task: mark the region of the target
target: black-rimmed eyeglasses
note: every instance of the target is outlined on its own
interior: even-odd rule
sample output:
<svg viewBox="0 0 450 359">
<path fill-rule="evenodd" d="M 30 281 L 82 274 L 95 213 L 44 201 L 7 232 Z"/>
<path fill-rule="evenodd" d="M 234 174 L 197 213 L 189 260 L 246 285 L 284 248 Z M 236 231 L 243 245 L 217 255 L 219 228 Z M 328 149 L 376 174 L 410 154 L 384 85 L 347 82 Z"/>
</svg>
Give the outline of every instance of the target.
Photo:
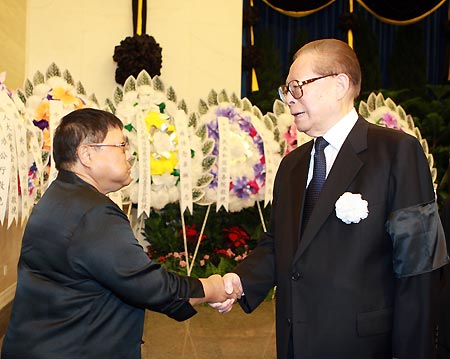
<svg viewBox="0 0 450 359">
<path fill-rule="evenodd" d="M 286 97 L 288 93 L 288 92 L 296 99 L 300 99 L 303 95 L 303 86 L 324 78 L 332 76 L 336 76 L 338 74 L 330 74 L 306 80 L 303 81 L 295 80 L 290 81 L 287 85 L 281 85 L 278 89 L 278 93 L 280 98 L 283 102 L 287 102 Z"/>
</svg>

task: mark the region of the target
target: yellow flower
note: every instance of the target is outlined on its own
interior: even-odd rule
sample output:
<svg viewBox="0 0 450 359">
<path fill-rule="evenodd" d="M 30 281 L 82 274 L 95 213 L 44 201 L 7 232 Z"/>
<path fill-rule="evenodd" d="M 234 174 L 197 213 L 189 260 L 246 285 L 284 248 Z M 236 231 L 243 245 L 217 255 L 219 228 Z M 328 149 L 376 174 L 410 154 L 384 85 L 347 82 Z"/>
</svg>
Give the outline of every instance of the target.
<svg viewBox="0 0 450 359">
<path fill-rule="evenodd" d="M 58 87 L 53 89 L 51 93 L 53 98 L 54 99 L 58 99 L 62 101 L 64 105 L 67 105 L 74 104 L 76 108 L 81 108 L 83 104 L 82 105 L 82 101 L 78 98 L 71 94 L 71 90 L 69 89 L 65 89 L 61 87 Z"/>
<path fill-rule="evenodd" d="M 48 123 L 49 119 L 49 102 L 47 101 L 42 101 L 38 106 L 35 111 L 35 119 L 39 121 L 42 120 L 46 120 Z"/>
<path fill-rule="evenodd" d="M 151 169 L 152 175 L 161 175 L 165 173 L 169 173 L 173 172 L 174 169 L 178 162 L 178 160 L 177 156 L 175 152 L 170 152 L 167 157 L 162 156 L 158 156 L 152 155 L 151 158 Z"/>
<path fill-rule="evenodd" d="M 50 151 L 51 151 L 50 132 L 48 129 L 44 129 L 43 132 L 43 150 Z"/>
<path fill-rule="evenodd" d="M 146 124 L 148 132 L 150 132 L 152 127 L 154 127 L 160 129 L 161 127 L 165 122 L 161 117 L 159 113 L 157 112 L 149 112 L 145 119 Z"/>
</svg>

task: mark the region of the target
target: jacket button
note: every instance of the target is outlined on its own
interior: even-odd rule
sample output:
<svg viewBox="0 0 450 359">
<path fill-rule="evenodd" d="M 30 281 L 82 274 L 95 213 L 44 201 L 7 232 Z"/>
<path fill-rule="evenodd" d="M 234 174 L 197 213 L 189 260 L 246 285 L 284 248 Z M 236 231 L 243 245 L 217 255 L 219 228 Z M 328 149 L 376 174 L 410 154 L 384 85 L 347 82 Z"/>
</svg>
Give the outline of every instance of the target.
<svg viewBox="0 0 450 359">
<path fill-rule="evenodd" d="M 300 273 L 298 272 L 296 272 L 292 274 L 291 278 L 293 281 L 297 281 L 298 280 L 302 277 Z"/>
</svg>

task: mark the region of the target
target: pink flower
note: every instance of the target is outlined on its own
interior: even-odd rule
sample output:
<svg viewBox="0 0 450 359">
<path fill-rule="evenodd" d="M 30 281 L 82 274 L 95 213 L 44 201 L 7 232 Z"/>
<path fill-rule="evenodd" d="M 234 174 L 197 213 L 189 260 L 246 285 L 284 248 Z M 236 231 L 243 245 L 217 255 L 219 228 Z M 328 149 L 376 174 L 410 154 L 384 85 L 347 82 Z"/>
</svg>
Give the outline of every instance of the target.
<svg viewBox="0 0 450 359">
<path fill-rule="evenodd" d="M 211 257 L 210 256 L 206 254 L 205 256 L 204 254 L 204 259 L 207 260 Z"/>
<path fill-rule="evenodd" d="M 203 259 L 199 261 L 200 265 L 200 266 L 204 266 L 205 264 L 205 259 L 204 261 Z"/>
<path fill-rule="evenodd" d="M 179 261 L 180 267 L 185 268 L 187 264 L 186 261 L 182 260 L 180 262 Z"/>
<path fill-rule="evenodd" d="M 397 130 L 401 130 L 401 126 L 398 123 L 395 117 L 393 116 L 389 113 L 385 113 L 379 122 L 389 128 L 392 128 Z"/>
<path fill-rule="evenodd" d="M 297 147 L 297 129 L 295 125 L 291 125 L 288 131 L 284 135 L 284 139 L 286 140 L 287 144 L 286 154 L 288 153 Z"/>
</svg>

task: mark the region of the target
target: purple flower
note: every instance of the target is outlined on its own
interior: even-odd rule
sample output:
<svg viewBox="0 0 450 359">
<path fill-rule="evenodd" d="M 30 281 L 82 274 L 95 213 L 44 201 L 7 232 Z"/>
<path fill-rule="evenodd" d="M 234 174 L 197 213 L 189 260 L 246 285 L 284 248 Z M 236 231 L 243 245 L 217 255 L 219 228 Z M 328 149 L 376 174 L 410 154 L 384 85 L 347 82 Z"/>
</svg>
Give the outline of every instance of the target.
<svg viewBox="0 0 450 359">
<path fill-rule="evenodd" d="M 233 185 L 233 190 L 239 198 L 243 198 L 245 199 L 249 198 L 250 194 L 250 191 L 247 183 L 248 183 L 247 179 L 244 175 L 242 178 L 238 177 L 237 176 L 236 180 Z"/>
<path fill-rule="evenodd" d="M 217 117 L 219 117 L 220 116 L 229 118 L 230 120 L 234 118 L 236 114 L 234 107 L 230 105 L 231 106 L 225 107 L 219 107 L 216 112 Z"/>
<path fill-rule="evenodd" d="M 33 120 L 34 125 L 41 129 L 42 130 L 46 129 L 46 128 L 48 129 L 49 128 L 49 124 L 47 120 Z"/>
</svg>

